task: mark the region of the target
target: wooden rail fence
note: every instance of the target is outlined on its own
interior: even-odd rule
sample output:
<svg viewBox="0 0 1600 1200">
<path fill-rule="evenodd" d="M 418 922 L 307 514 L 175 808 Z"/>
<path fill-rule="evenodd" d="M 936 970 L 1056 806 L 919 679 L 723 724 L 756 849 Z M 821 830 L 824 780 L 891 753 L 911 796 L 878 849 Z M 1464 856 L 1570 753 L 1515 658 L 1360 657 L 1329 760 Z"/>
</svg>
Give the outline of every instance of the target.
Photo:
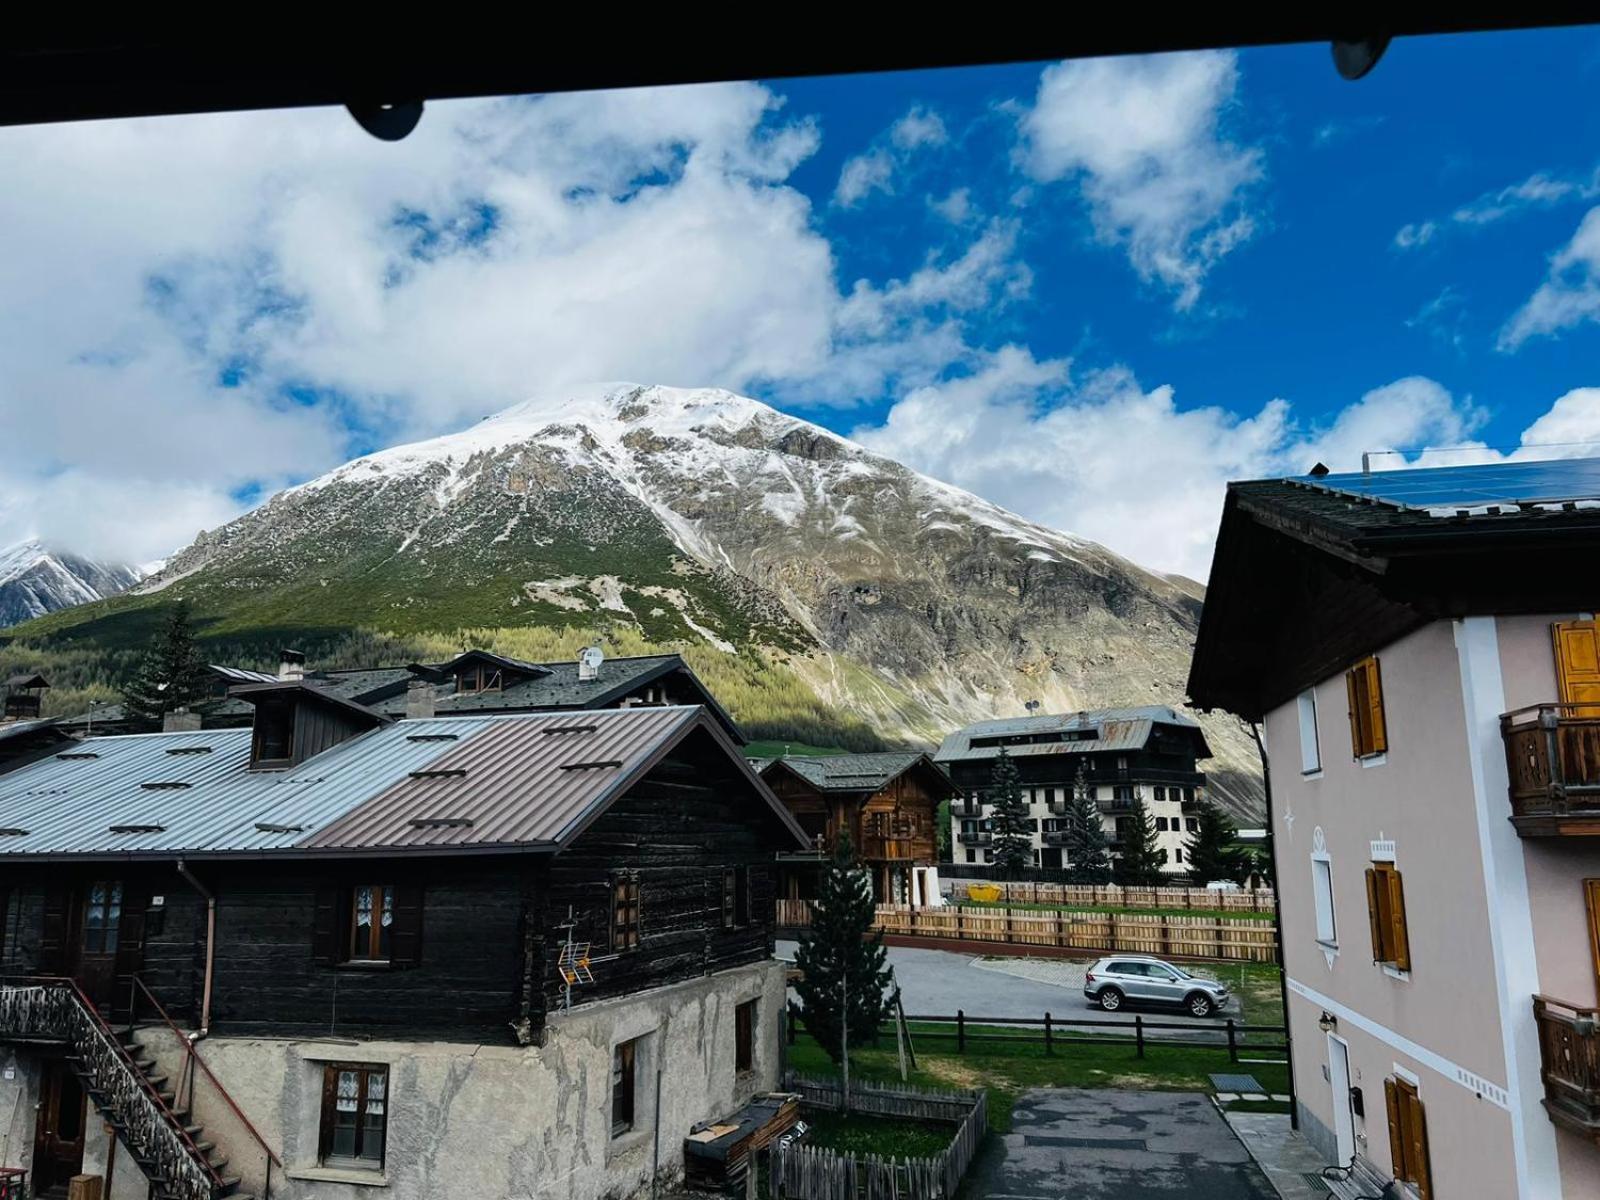
<svg viewBox="0 0 1600 1200">
<path fill-rule="evenodd" d="M 888 1087 L 859 1083 L 851 1087 L 850 1112 L 944 1122 L 954 1130 L 950 1145 L 938 1155 L 918 1159 L 846 1154 L 802 1143 L 772 1147 L 768 1193 L 779 1200 L 952 1200 L 988 1130 L 986 1092 L 945 1092 L 906 1086 Z M 789 1075 L 787 1089 L 801 1094 L 805 1106 L 837 1111 L 841 1106 L 841 1090 L 838 1081 Z"/>
<path fill-rule="evenodd" d="M 1149 913 L 1113 913 L 948 905 L 933 909 L 879 904 L 874 926 L 886 934 L 943 941 L 968 941 L 1095 952 L 1102 951 L 1233 961 L 1276 962 L 1274 931 L 1270 921 L 1174 916 Z M 788 928 L 804 928 L 810 925 L 810 910 L 806 901 L 778 900 L 777 925 Z"/>
<path fill-rule="evenodd" d="M 968 879 L 957 874 L 943 879 L 956 903 L 966 898 L 966 887 L 970 883 L 1001 888 L 1000 902 L 1007 904 L 1047 904 L 1064 906 L 1098 906 L 1128 908 L 1216 910 L 1233 913 L 1258 913 L 1270 915 L 1276 910 L 1275 893 L 1271 888 L 1230 892 L 1199 887 L 1090 885 L 1037 882 L 1005 882 Z"/>
</svg>

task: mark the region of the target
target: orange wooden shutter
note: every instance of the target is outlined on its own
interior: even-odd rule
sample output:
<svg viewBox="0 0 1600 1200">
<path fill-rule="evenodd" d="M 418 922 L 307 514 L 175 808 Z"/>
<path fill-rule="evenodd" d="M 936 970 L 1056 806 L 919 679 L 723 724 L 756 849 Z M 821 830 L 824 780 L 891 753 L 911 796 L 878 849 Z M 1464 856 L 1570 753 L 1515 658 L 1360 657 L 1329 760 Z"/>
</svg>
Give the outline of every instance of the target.
<svg viewBox="0 0 1600 1200">
<path fill-rule="evenodd" d="M 1407 1164 L 1411 1171 L 1411 1180 L 1417 1187 L 1421 1200 L 1431 1200 L 1431 1175 L 1424 1106 L 1414 1090 L 1408 1089 L 1404 1099 L 1409 1110 L 1406 1126 L 1409 1139 L 1407 1150 Z"/>
<path fill-rule="evenodd" d="M 1387 751 L 1386 728 L 1379 661 L 1375 656 L 1367 660 L 1366 667 L 1368 738 L 1371 753 L 1381 753 Z"/>
<path fill-rule="evenodd" d="M 1596 976 L 1596 1000 L 1600 1003 L 1600 878 L 1584 879 L 1584 888 L 1589 929 L 1591 954 Z"/>
<path fill-rule="evenodd" d="M 1391 1151 L 1392 1175 L 1397 1179 L 1406 1179 L 1405 1140 L 1402 1130 L 1400 1099 L 1396 1082 L 1393 1078 L 1385 1078 L 1384 1085 L 1389 1142 Z"/>
<path fill-rule="evenodd" d="M 1552 628 L 1560 702 L 1585 706 L 1574 715 L 1589 717 L 1600 716 L 1600 635 L 1593 620 L 1553 623 Z"/>
<path fill-rule="evenodd" d="M 1408 933 L 1401 875 L 1397 870 L 1389 869 L 1381 872 L 1387 885 L 1389 944 L 1390 960 L 1398 970 L 1410 970 Z"/>
<path fill-rule="evenodd" d="M 1366 886 L 1373 959 L 1377 961 L 1385 961 L 1384 944 L 1384 921 L 1382 903 L 1383 898 L 1376 869 L 1368 868 L 1365 873 Z"/>
<path fill-rule="evenodd" d="M 1352 753 L 1357 759 L 1364 755 L 1361 715 L 1364 701 L 1360 694 L 1362 689 L 1358 677 L 1360 668 L 1353 668 L 1346 673 L 1348 712 L 1351 732 Z"/>
</svg>

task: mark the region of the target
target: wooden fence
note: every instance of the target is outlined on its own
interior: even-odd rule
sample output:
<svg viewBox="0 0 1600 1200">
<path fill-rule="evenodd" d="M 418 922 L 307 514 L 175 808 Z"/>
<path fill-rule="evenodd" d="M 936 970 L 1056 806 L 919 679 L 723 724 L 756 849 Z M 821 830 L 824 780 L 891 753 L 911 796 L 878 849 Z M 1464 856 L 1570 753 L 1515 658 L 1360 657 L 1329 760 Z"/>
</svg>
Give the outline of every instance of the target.
<svg viewBox="0 0 1600 1200">
<path fill-rule="evenodd" d="M 1142 887 L 1111 885 L 1078 885 L 1061 883 L 970 880 L 954 875 L 943 880 L 957 903 L 965 899 L 968 882 L 1001 888 L 1000 903 L 1109 907 L 1140 909 L 1176 909 L 1217 910 L 1225 912 L 1272 914 L 1275 910 L 1275 892 L 1269 888 L 1234 892 L 1195 887 Z"/>
<path fill-rule="evenodd" d="M 1180 917 L 1149 913 L 1111 913 L 948 905 L 933 909 L 879 904 L 874 926 L 887 934 L 941 941 L 967 941 L 1095 952 L 1105 951 L 1174 957 L 1261 962 L 1276 962 L 1273 924 L 1264 920 Z M 779 900 L 777 918 L 780 927 L 803 928 L 809 925 L 810 913 L 805 901 Z"/>
<path fill-rule="evenodd" d="M 850 1112 L 951 1123 L 955 1133 L 949 1146 L 935 1157 L 903 1158 L 847 1154 L 803 1144 L 773 1146 L 768 1193 L 778 1200 L 953 1200 L 987 1130 L 986 1092 L 944 1092 L 906 1086 L 892 1088 L 860 1083 L 851 1088 Z M 799 1092 L 807 1106 L 837 1111 L 842 1103 L 838 1081 L 792 1076 L 785 1082 L 789 1090 Z"/>
</svg>

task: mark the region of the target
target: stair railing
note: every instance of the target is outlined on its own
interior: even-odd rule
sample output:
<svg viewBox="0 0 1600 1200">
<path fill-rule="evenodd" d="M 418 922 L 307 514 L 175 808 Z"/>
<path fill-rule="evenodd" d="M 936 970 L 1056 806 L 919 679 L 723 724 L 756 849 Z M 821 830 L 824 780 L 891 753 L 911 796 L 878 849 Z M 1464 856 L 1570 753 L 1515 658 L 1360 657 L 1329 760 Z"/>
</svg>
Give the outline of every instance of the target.
<svg viewBox="0 0 1600 1200">
<path fill-rule="evenodd" d="M 178 1084 L 174 1087 L 175 1095 L 182 1095 L 187 1087 L 187 1101 L 192 1117 L 194 1113 L 193 1100 L 196 1072 L 203 1074 L 229 1109 L 260 1148 L 266 1159 L 263 1196 L 270 1196 L 273 1164 L 283 1169 L 282 1159 L 270 1146 L 202 1058 L 194 1043 L 172 1019 L 166 1010 L 140 978 L 136 975 L 132 977 L 130 1020 L 137 1024 L 141 1010 L 141 1001 L 153 1009 L 159 1020 L 177 1041 L 185 1055 L 185 1065 Z"/>
<path fill-rule="evenodd" d="M 0 1034 L 64 1040 L 73 1048 L 87 1076 L 86 1088 L 155 1187 L 157 1195 L 174 1200 L 217 1200 L 224 1183 L 185 1128 L 75 981 L 69 978 L 40 977 L 0 985 Z"/>
</svg>

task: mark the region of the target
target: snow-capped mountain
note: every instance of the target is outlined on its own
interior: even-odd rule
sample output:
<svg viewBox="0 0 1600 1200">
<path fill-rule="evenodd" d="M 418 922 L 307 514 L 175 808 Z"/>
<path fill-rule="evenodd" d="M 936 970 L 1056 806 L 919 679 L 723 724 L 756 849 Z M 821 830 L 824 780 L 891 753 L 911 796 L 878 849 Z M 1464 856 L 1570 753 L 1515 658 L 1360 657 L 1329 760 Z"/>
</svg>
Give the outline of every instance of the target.
<svg viewBox="0 0 1600 1200">
<path fill-rule="evenodd" d="M 754 652 L 803 680 L 809 701 L 891 739 L 935 744 L 950 727 L 1040 703 L 1045 711 L 1181 701 L 1200 604 L 1197 585 L 1156 575 L 1085 539 L 1043 527 L 759 402 L 723 391 L 616 384 L 550 394 L 518 404 L 459 433 L 371 454 L 288 491 L 182 550 L 128 596 L 127 604 L 180 593 L 221 630 L 360 627 L 397 633 L 533 626 L 634 627 L 654 642 L 699 642 L 730 654 Z M 1229 721 L 1207 721 L 1215 793 L 1258 822 L 1259 794 L 1253 747 Z"/>
<path fill-rule="evenodd" d="M 48 613 L 116 594 L 137 583 L 142 576 L 136 568 L 122 564 L 105 563 L 48 548 L 37 540 L 29 539 L 0 550 L 0 628 Z"/>
</svg>

